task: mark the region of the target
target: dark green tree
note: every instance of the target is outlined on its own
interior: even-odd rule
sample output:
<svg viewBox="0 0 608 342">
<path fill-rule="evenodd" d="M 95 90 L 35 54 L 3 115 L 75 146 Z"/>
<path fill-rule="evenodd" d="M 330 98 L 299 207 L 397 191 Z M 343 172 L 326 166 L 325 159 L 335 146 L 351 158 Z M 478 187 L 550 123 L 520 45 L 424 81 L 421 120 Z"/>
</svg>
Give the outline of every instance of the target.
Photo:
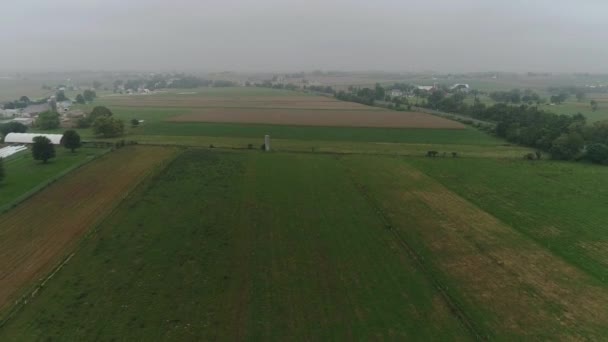
<svg viewBox="0 0 608 342">
<path fill-rule="evenodd" d="M 102 117 L 110 117 L 114 114 L 107 107 L 103 106 L 95 106 L 89 116 L 90 122 L 94 122 L 97 118 Z"/>
<path fill-rule="evenodd" d="M 579 154 L 584 145 L 584 141 L 582 137 L 578 132 L 572 132 L 568 134 L 563 134 L 553 141 L 550 151 L 553 159 L 566 160 L 571 160 L 576 158 Z"/>
<path fill-rule="evenodd" d="M 56 99 L 58 102 L 62 102 L 68 100 L 68 98 L 66 96 L 64 91 L 62 90 L 58 91 L 57 91 L 56 95 Z"/>
<path fill-rule="evenodd" d="M 43 136 L 34 137 L 33 142 L 32 149 L 32 153 L 34 160 L 40 160 L 44 162 L 42 163 L 47 163 L 48 160 L 55 157 L 55 150 L 53 145 L 47 137 Z"/>
<path fill-rule="evenodd" d="M 18 122 L 13 121 L 5 124 L 0 124 L 0 134 L 3 137 L 10 133 L 24 133 L 27 131 L 28 127 L 23 124 Z"/>
<path fill-rule="evenodd" d="M 597 111 L 599 106 L 598 107 L 598 102 L 595 100 L 591 100 L 590 103 L 592 111 Z"/>
<path fill-rule="evenodd" d="M 585 158 L 589 160 L 594 163 L 601 164 L 608 164 L 608 146 L 604 144 L 599 143 L 595 143 L 588 146 L 586 151 Z"/>
<path fill-rule="evenodd" d="M 64 132 L 64 133 L 61 141 L 63 146 L 68 149 L 70 149 L 72 153 L 78 148 L 81 147 L 81 138 L 79 134 L 74 130 L 68 130 Z"/>
<path fill-rule="evenodd" d="M 86 102 L 86 101 L 83 95 L 82 94 L 78 94 L 75 99 L 76 103 L 81 104 L 85 104 Z"/>
<path fill-rule="evenodd" d="M 49 111 L 45 111 L 47 112 L 40 113 L 36 121 L 36 126 L 41 129 L 46 130 L 55 129 L 59 127 L 60 123 L 59 114 L 55 112 Z"/>
<path fill-rule="evenodd" d="M 98 117 L 93 123 L 93 130 L 95 134 L 104 138 L 108 138 L 120 136 L 124 134 L 124 124 L 122 120 L 119 120 L 112 117 Z"/>
<path fill-rule="evenodd" d="M 88 102 L 92 102 L 96 97 L 96 92 L 92 90 L 88 89 L 83 92 L 84 99 Z"/>
<path fill-rule="evenodd" d="M 137 119 L 132 119 L 131 122 L 131 126 L 133 127 L 137 127 L 139 124 L 139 120 Z"/>
</svg>

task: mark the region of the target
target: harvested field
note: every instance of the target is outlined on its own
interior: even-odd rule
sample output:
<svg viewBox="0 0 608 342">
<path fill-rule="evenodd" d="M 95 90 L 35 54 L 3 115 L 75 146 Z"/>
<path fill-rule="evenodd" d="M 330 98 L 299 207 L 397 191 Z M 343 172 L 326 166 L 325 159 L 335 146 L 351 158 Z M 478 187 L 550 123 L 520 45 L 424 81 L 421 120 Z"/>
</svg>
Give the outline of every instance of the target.
<svg viewBox="0 0 608 342">
<path fill-rule="evenodd" d="M 167 120 L 174 122 L 211 122 L 234 123 L 265 124 L 288 125 L 315 126 L 358 127 L 401 128 L 430 128 L 453 129 L 464 129 L 465 126 L 457 122 L 423 113 L 413 112 L 402 112 L 378 110 L 360 111 L 300 110 L 262 109 L 219 108 L 200 111 L 194 113 L 175 116 Z"/>
<path fill-rule="evenodd" d="M 330 98 L 318 96 L 309 96 L 305 95 L 297 96 L 288 96 L 274 97 L 270 96 L 250 97 L 237 97 L 233 98 L 218 96 L 210 97 L 200 96 L 200 97 L 177 95 L 172 96 L 164 95 L 166 96 L 134 97 L 119 97 L 106 100 L 114 106 L 127 107 L 153 107 L 186 108 L 275 108 L 294 109 L 343 110 L 370 110 L 371 107 L 351 102 L 340 101 Z M 373 110 L 383 110 L 378 107 Z"/>
<path fill-rule="evenodd" d="M 98 222 L 144 177 L 157 165 L 168 159 L 175 151 L 168 148 L 128 147 L 107 155 L 66 176 L 17 207 L 0 217 L 0 311 L 8 308 L 23 292 L 37 281 L 46 276 L 57 264 L 76 244 L 89 228 Z"/>
</svg>

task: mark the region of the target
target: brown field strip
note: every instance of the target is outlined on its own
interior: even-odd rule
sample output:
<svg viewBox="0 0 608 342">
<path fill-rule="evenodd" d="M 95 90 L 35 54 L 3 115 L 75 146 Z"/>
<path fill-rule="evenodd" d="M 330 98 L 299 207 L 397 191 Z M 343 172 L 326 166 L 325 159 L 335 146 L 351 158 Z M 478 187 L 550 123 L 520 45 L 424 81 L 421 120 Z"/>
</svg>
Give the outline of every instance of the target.
<svg viewBox="0 0 608 342">
<path fill-rule="evenodd" d="M 358 127 L 404 128 L 465 129 L 460 123 L 428 114 L 415 112 L 377 111 L 373 110 L 367 111 L 295 110 L 265 109 L 239 109 L 219 108 L 199 111 L 193 113 L 180 115 L 169 118 L 168 121 L 177 122 L 207 122 L 265 124 L 315 126 Z"/>
<path fill-rule="evenodd" d="M 473 321 L 491 335 L 507 339 L 598 340 L 605 336 L 608 326 L 608 290 L 594 278 L 560 258 L 489 214 L 452 192 L 424 174 L 397 159 L 391 159 L 380 164 L 368 162 L 368 170 L 356 176 L 361 179 L 372 179 L 371 173 L 384 173 L 386 178 L 394 181 L 369 186 L 372 193 L 383 193 L 380 203 L 391 223 L 398 233 L 413 244 L 426 261 L 444 280 L 444 285 Z"/>
<path fill-rule="evenodd" d="M 175 153 L 175 149 L 147 147 L 126 147 L 98 159 L 69 174 L 12 210 L 0 216 L 0 311 L 6 309 L 23 294 L 23 290 L 45 277 L 77 243 L 87 230 L 97 223 L 134 187 L 153 169 Z"/>
<path fill-rule="evenodd" d="M 346 110 L 369 110 L 373 107 L 371 107 L 356 103 L 341 101 L 330 98 L 315 96 L 303 96 L 247 97 L 213 97 L 203 96 L 199 97 L 191 96 L 183 96 L 175 95 L 170 97 L 166 95 L 164 96 L 142 96 L 106 98 L 105 101 L 114 106 L 129 107 L 150 107 L 193 108 L 208 108 L 225 107 L 232 108 L 236 107 L 255 108 L 282 108 L 305 109 L 323 109 Z M 384 110 L 377 108 L 372 108 L 375 110 Z"/>
</svg>

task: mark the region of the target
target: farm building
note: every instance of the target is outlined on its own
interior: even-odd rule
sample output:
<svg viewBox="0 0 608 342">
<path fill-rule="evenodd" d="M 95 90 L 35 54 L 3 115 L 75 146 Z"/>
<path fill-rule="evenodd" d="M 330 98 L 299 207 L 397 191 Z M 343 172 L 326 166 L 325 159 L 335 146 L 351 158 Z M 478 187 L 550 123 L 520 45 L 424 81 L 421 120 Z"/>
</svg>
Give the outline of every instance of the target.
<svg viewBox="0 0 608 342">
<path fill-rule="evenodd" d="M 392 89 L 389 94 L 392 97 L 402 97 L 404 94 L 401 90 L 397 89 Z"/>
<path fill-rule="evenodd" d="M 16 144 L 32 144 L 34 137 L 41 136 L 45 136 L 50 140 L 52 144 L 57 145 L 61 145 L 62 135 L 60 134 L 50 134 L 28 133 L 10 133 L 5 136 L 4 141 L 5 143 Z"/>
</svg>

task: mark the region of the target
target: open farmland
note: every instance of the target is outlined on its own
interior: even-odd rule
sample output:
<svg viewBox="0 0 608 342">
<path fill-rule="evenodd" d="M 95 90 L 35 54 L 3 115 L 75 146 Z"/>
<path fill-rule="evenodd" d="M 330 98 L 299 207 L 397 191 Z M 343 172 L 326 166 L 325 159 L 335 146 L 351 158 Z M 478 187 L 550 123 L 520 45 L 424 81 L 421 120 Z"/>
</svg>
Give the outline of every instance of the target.
<svg viewBox="0 0 608 342">
<path fill-rule="evenodd" d="M 503 220 L 499 215 L 442 184 L 436 172 L 446 172 L 457 163 L 476 163 L 476 159 L 438 159 L 245 152 L 212 152 L 193 149 L 182 154 L 164 171 L 122 204 L 82 245 L 77 255 L 12 319 L 0 330 L 0 339 L 15 340 L 59 339 L 196 340 L 256 340 L 397 339 L 444 340 L 497 339 L 598 340 L 608 333 L 608 285 L 591 272 L 571 262 L 523 232 L 516 223 Z M 565 192 L 570 186 L 558 182 L 552 186 Z M 556 211 L 555 216 L 568 217 L 567 213 Z M 480 161 L 480 172 L 488 171 Z M 565 224 L 561 229 L 577 229 Z M 585 196 L 574 191 L 572 196 Z"/>
<path fill-rule="evenodd" d="M 108 154 L 88 164 L 38 193 L 22 204 L 0 216 L 0 310 L 6 310 L 25 290 L 47 275 L 68 252 L 74 248 L 80 239 L 89 229 L 103 218 L 141 179 L 154 170 L 155 166 L 161 163 L 173 154 L 174 149 L 137 147 L 129 147 Z"/>
<path fill-rule="evenodd" d="M 32 155 L 30 150 L 24 151 L 5 159 L 4 164 L 6 171 L 6 178 L 0 184 L 0 212 L 8 206 L 29 192 L 36 190 L 36 188 L 82 164 L 87 162 L 105 150 L 99 149 L 83 148 L 76 151 L 76 153 L 72 153 L 62 147 L 57 147 L 57 157 L 52 159 L 46 164 L 33 160 Z"/>
<path fill-rule="evenodd" d="M 170 122 L 201 122 L 316 126 L 364 127 L 411 128 L 465 129 L 460 123 L 423 113 L 399 112 L 349 102 L 339 101 L 332 98 L 282 90 L 247 88 L 229 88 L 221 90 L 214 89 L 210 90 L 202 89 L 194 94 L 184 95 L 173 93 L 164 93 L 146 96 L 115 96 L 102 99 L 112 108 L 119 108 L 126 111 L 141 112 L 142 107 L 152 110 L 167 109 L 163 119 Z"/>
<path fill-rule="evenodd" d="M 289 125 L 318 126 L 361 127 L 412 128 L 455 129 L 464 129 L 463 125 L 457 122 L 419 112 L 401 112 L 384 110 L 352 111 L 310 110 L 276 109 L 240 109 L 223 108 L 219 109 L 202 110 L 196 113 L 181 115 L 171 118 L 170 121 L 181 122 L 210 122 L 268 124 Z"/>
</svg>

